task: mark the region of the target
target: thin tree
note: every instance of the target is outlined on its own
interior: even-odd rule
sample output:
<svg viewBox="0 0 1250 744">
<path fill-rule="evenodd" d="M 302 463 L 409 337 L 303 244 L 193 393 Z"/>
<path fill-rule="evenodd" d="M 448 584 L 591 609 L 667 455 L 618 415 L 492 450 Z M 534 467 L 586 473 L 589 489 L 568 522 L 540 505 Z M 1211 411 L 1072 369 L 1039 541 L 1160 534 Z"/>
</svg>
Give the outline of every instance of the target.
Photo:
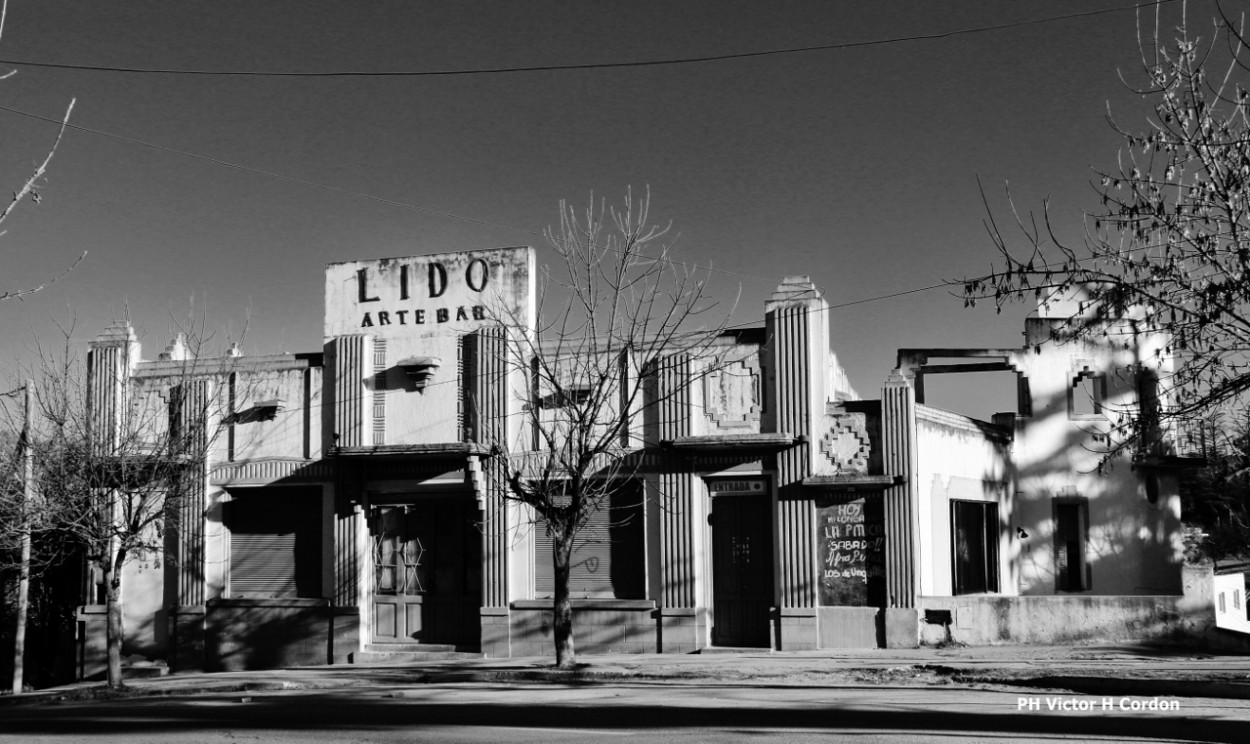
<svg viewBox="0 0 1250 744">
<path fill-rule="evenodd" d="M 1076 246 L 1063 241 L 1052 227 L 1048 203 L 1041 222 L 1011 208 L 1019 241 L 1008 240 L 990 212 L 986 228 L 1005 262 L 992 273 L 963 280 L 965 304 L 991 299 L 997 306 L 1042 296 L 1083 294 L 1073 318 L 1055 329 L 1056 338 L 1078 338 L 1130 349 L 1146 334 L 1159 334 L 1170 342 L 1154 350 L 1151 364 L 1163 373 L 1139 391 L 1137 404 L 1115 412 L 1105 455 L 1126 451 L 1141 456 L 1173 453 L 1163 432 L 1172 429 L 1175 441 L 1186 422 L 1239 402 L 1250 386 L 1250 160 L 1250 59 L 1247 55 L 1244 20 L 1221 15 L 1204 31 L 1187 24 L 1183 4 L 1180 19 L 1170 24 L 1161 3 L 1155 5 L 1152 18 L 1138 20 L 1141 74 L 1136 85 L 1125 82 L 1150 108 L 1143 125 L 1125 127 L 1108 112 L 1108 120 L 1122 141 L 1117 167 L 1095 173 L 1101 208 L 1085 216 L 1084 239 Z"/>
<path fill-rule="evenodd" d="M 126 631 L 123 621 L 123 568 L 133 559 L 169 560 L 167 530 L 175 527 L 182 502 L 204 484 L 204 463 L 224 420 L 226 399 L 219 381 L 229 374 L 230 356 L 203 361 L 199 352 L 205 348 L 207 337 L 199 324 L 196 334 L 179 333 L 160 376 L 129 377 L 139 349 L 128 322 L 117 326 L 121 366 L 115 371 L 90 370 L 70 343 L 71 334 L 66 330 L 64 351 L 56 354 L 41 353 L 34 381 L 40 432 L 32 441 L 42 516 L 69 543 L 83 549 L 92 575 L 91 588 L 102 593 L 106 612 L 107 683 L 114 688 L 123 686 L 121 660 Z"/>
<path fill-rule="evenodd" d="M 514 391 L 523 401 L 523 442 L 499 449 L 497 456 L 508 485 L 507 497 L 528 507 L 538 528 L 551 537 L 553 576 L 553 632 L 557 668 L 571 668 L 576 662 L 570 577 L 573 552 L 591 517 L 613 506 L 616 497 L 635 493 L 642 449 L 649 444 L 642 432 L 643 408 L 660 404 L 659 396 L 680 394 L 682 390 L 661 391 L 654 383 L 654 372 L 665 357 L 685 355 L 706 374 L 720 365 L 720 348 L 716 342 L 725 330 L 729 312 L 720 312 L 707 291 L 707 272 L 674 260 L 669 229 L 650 222 L 648 195 L 636 200 L 628 190 L 622 208 L 610 208 L 592 198 L 583 213 L 562 201 L 560 225 L 544 233 L 558 260 L 543 271 L 536 333 L 526 332 L 524 318 L 508 317 L 500 320 L 512 330 L 509 366 L 527 380 L 525 389 Z"/>
</svg>

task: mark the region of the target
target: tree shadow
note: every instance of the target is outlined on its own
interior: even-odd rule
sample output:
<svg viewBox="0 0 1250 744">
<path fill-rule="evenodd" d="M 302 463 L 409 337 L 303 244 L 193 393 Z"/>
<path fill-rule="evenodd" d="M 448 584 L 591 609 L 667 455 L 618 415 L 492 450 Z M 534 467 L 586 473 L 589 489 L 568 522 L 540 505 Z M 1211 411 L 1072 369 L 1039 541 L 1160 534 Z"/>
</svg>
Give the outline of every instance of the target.
<svg viewBox="0 0 1250 744">
<path fill-rule="evenodd" d="M 532 694 L 518 695 L 516 699 L 456 704 L 439 698 L 459 693 L 453 689 L 427 691 L 430 701 L 408 697 L 387 699 L 371 694 L 332 694 L 289 696 L 254 696 L 248 704 L 214 705 L 207 710 L 203 704 L 235 702 L 239 697 L 197 698 L 194 704 L 178 701 L 129 701 L 124 707 L 111 703 L 0 711 L 7 731 L 14 735 L 92 735 L 104 730 L 116 735 L 181 735 L 210 728 L 235 732 L 300 731 L 358 733 L 401 729 L 411 736 L 446 727 L 477 726 L 594 731 L 773 732 L 795 730 L 861 735 L 865 732 L 904 735 L 921 733 L 1044 737 L 1192 739 L 1196 732 L 1194 719 L 1182 711 L 1175 713 L 1082 712 L 1050 715 L 1018 711 L 1018 696 L 999 694 L 1001 702 L 951 700 L 950 704 L 917 711 L 904 709 L 905 700 L 884 708 L 855 694 L 867 691 L 897 700 L 902 689 L 846 687 L 847 701 L 832 698 L 820 705 L 751 699 L 718 704 L 674 691 L 671 705 L 639 704 L 557 704 L 536 702 Z M 1212 719 L 1201 721 L 1201 736 L 1204 741 L 1244 742 L 1244 721 Z M 1044 706 L 1047 693 L 1038 693 Z"/>
</svg>

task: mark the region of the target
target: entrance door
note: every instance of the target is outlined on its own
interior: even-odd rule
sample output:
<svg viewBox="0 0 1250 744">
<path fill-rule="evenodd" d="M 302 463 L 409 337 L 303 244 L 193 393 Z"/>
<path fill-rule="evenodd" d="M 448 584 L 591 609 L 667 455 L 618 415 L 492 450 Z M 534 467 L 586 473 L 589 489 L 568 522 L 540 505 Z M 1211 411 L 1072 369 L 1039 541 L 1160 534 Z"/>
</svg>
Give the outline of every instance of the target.
<svg viewBox="0 0 1250 744">
<path fill-rule="evenodd" d="M 460 647 L 476 648 L 480 645 L 481 535 L 477 527 L 475 502 L 464 498 L 437 498 L 404 505 L 378 506 L 371 513 L 371 532 L 373 544 L 373 641 L 383 643 L 451 644 Z"/>
<path fill-rule="evenodd" d="M 770 645 L 770 612 L 773 602 L 773 577 L 772 522 L 768 499 L 757 496 L 717 496 L 712 499 L 713 586 L 713 644 L 723 646 L 766 647 Z"/>
</svg>

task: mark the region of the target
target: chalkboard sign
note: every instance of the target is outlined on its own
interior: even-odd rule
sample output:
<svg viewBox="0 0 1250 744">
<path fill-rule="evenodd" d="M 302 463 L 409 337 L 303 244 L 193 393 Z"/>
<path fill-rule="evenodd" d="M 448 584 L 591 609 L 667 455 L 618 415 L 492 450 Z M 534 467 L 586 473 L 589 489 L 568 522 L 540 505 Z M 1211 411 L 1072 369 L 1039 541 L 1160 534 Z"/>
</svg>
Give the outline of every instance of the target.
<svg viewBox="0 0 1250 744">
<path fill-rule="evenodd" d="M 846 493 L 831 495 L 817 500 L 817 541 L 820 563 L 819 599 L 822 606 L 885 606 L 885 536 L 883 520 L 883 507 L 880 496 Z"/>
</svg>

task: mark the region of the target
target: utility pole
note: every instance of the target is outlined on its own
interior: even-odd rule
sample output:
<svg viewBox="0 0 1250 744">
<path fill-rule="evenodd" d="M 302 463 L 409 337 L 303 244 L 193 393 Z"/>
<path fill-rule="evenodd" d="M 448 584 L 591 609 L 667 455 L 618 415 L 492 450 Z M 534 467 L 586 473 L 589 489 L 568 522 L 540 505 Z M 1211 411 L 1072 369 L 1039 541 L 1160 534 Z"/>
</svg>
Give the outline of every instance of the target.
<svg viewBox="0 0 1250 744">
<path fill-rule="evenodd" d="M 24 386 L 24 418 L 20 444 L 22 449 L 23 489 L 20 512 L 21 526 L 20 563 L 17 603 L 12 684 L 12 692 L 19 695 L 23 689 L 25 640 L 29 598 L 31 543 L 30 511 L 34 498 L 34 455 L 32 439 L 33 435 L 33 381 L 27 380 Z"/>
</svg>

